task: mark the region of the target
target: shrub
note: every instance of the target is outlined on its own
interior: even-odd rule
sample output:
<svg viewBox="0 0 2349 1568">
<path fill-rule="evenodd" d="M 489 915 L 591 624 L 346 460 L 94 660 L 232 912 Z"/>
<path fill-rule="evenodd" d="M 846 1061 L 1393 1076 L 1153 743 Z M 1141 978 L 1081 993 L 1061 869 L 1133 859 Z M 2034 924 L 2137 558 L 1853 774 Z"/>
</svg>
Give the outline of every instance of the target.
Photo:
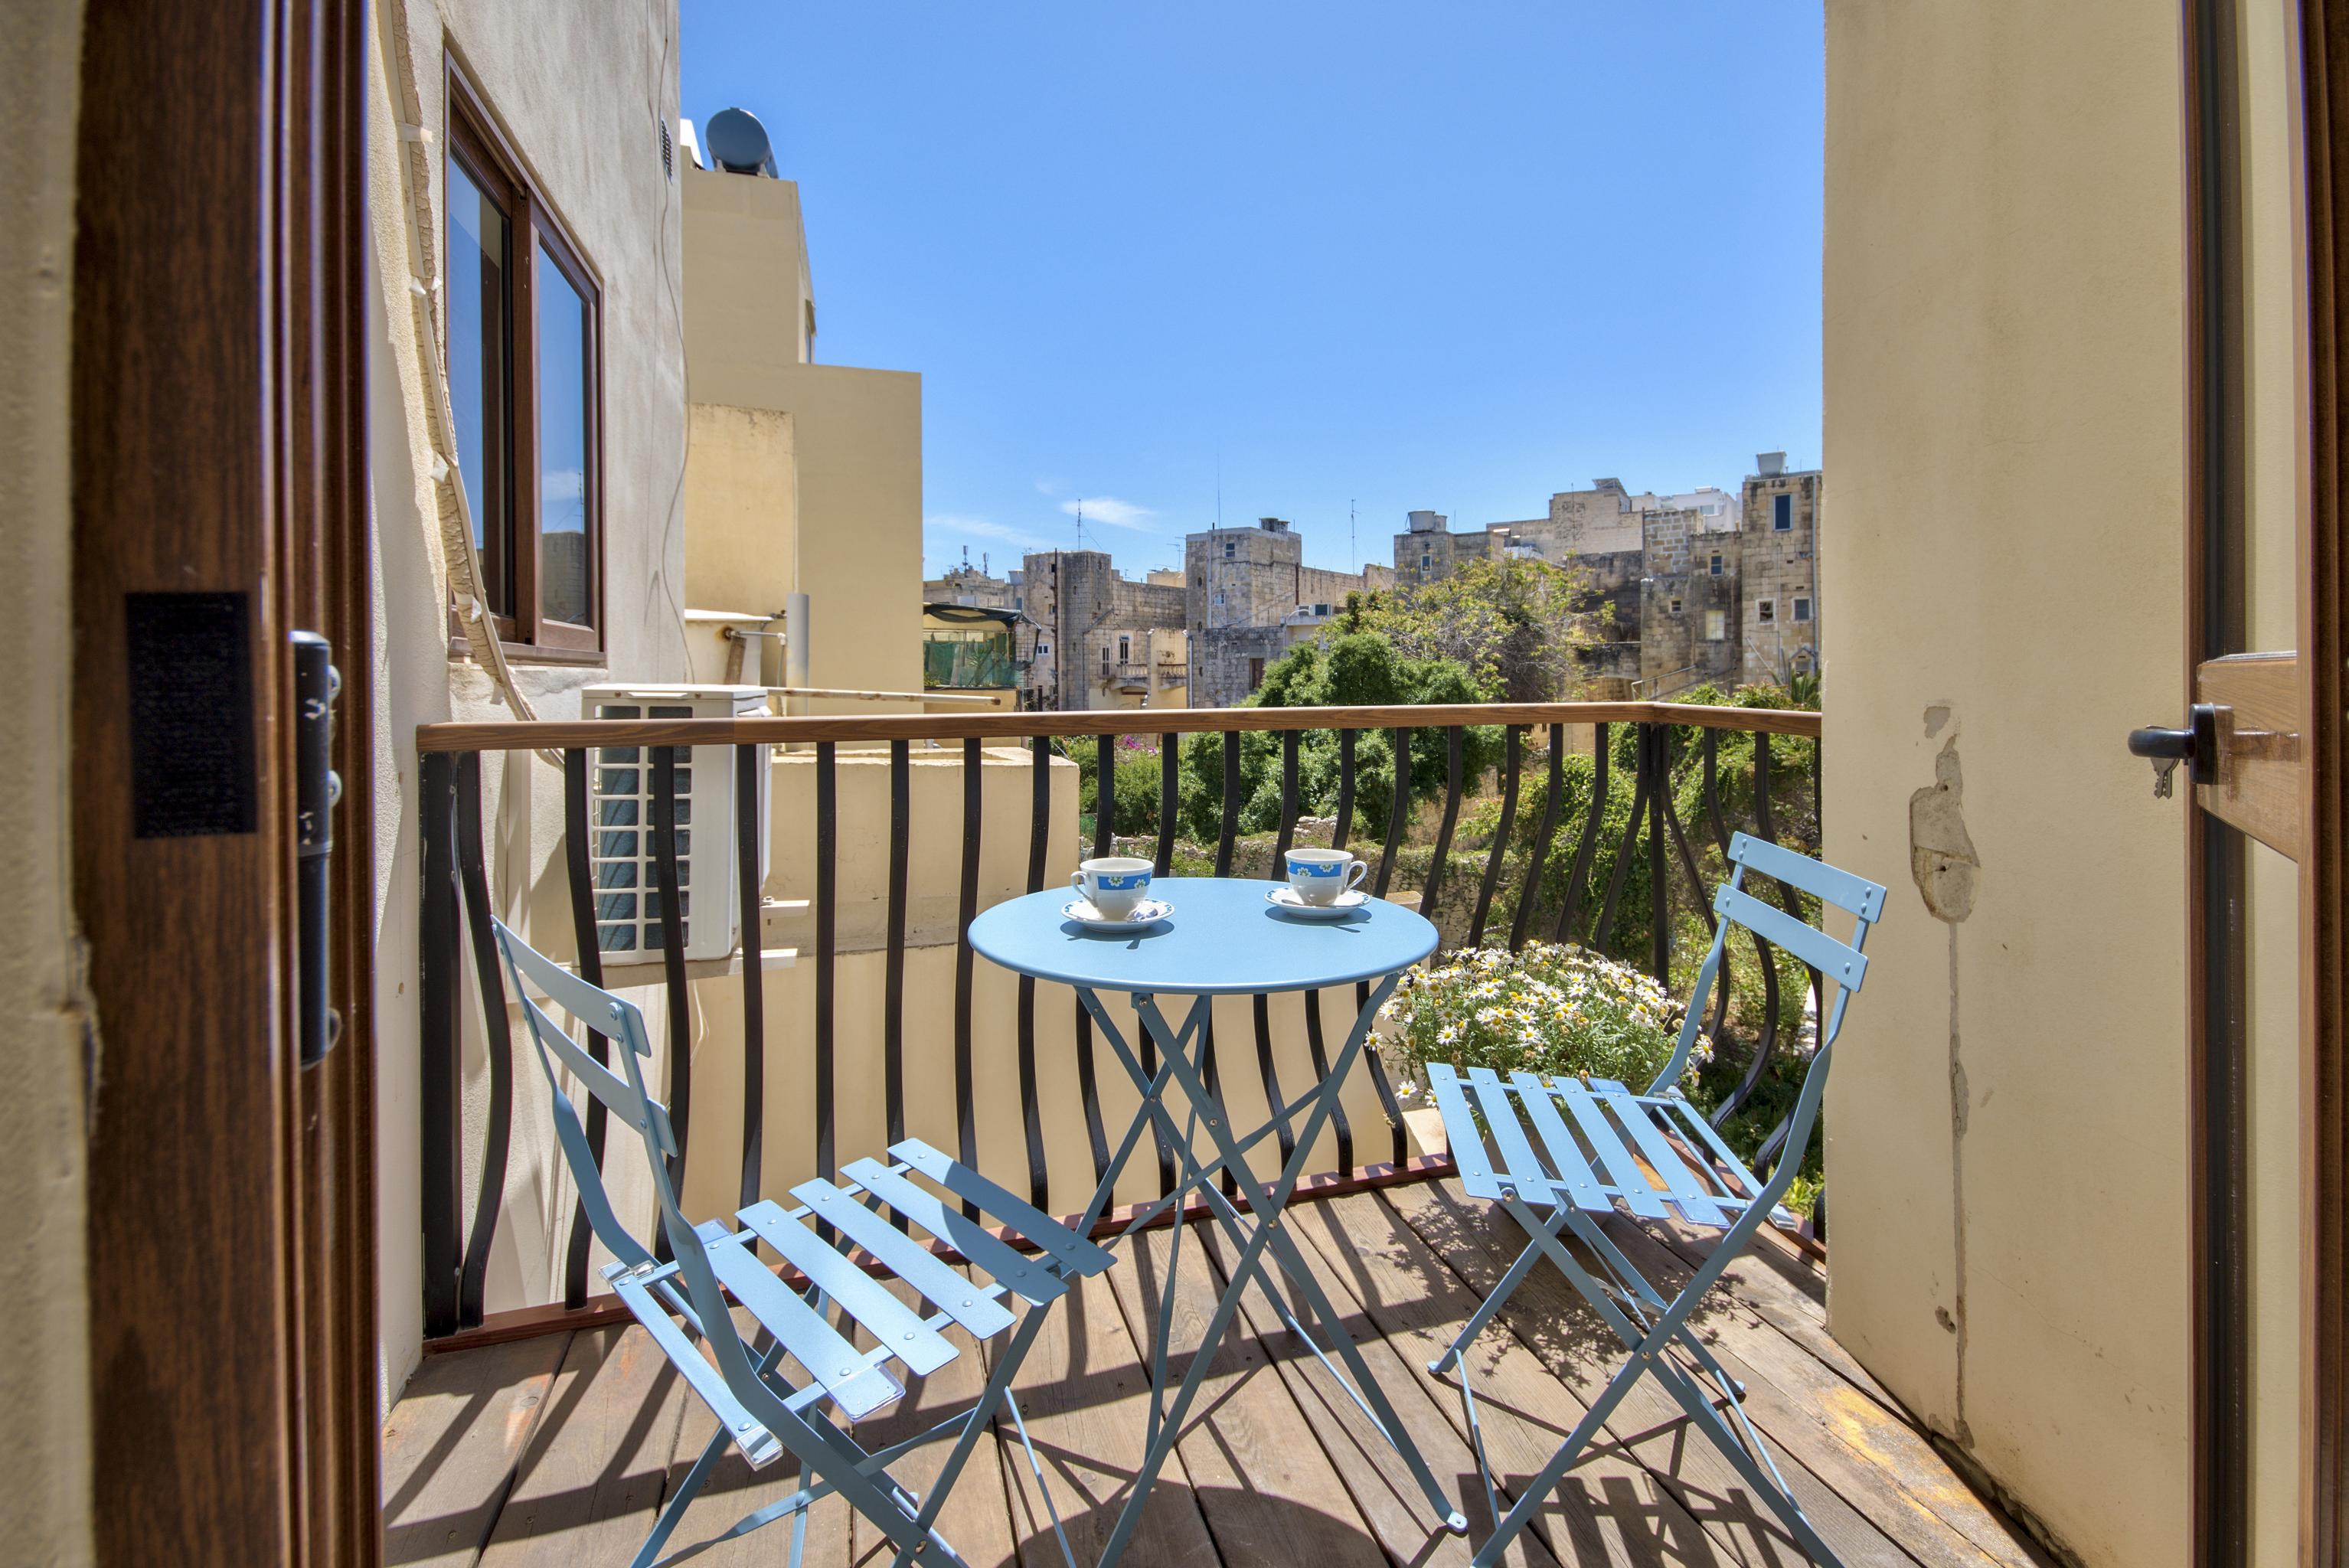
<svg viewBox="0 0 2349 1568">
<path fill-rule="evenodd" d="M 1616 1080 L 1643 1093 L 1670 1061 L 1684 1009 L 1651 977 L 1578 946 L 1531 944 L 1516 954 L 1491 946 L 1455 954 L 1432 969 L 1423 965 L 1406 975 L 1381 1013 L 1397 1030 L 1384 1049 L 1420 1078 L 1429 1062 L 1543 1074 L 1574 1074 Z M 1687 1076 L 1710 1057 L 1710 1045 L 1701 1035 Z"/>
</svg>

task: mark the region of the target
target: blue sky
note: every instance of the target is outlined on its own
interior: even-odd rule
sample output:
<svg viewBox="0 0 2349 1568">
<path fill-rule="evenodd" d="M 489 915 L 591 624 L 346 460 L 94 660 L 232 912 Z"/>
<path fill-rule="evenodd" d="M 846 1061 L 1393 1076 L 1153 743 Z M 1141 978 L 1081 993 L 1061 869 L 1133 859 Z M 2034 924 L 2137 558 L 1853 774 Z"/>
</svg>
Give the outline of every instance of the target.
<svg viewBox="0 0 2349 1568">
<path fill-rule="evenodd" d="M 1074 501 L 1085 498 L 1086 535 L 1131 573 L 1179 560 L 1184 532 L 1228 523 L 1272 513 L 1295 521 L 1315 565 L 1387 560 L 1408 508 L 1434 507 L 1463 525 L 1540 515 L 1551 492 L 1615 475 L 1637 490 L 1735 485 L 1758 450 L 1785 448 L 1797 467 L 1818 461 L 1822 39 L 1816 0 L 1525 0 L 1516 5 L 1318 4 L 1309 0 L 874 5 L 683 0 L 683 114 L 698 123 L 724 106 L 750 108 L 770 128 L 781 173 L 802 184 L 824 361 L 916 370 L 924 375 L 926 560 L 931 572 L 986 550 L 999 573 L 1024 549 L 1075 544 Z"/>
</svg>

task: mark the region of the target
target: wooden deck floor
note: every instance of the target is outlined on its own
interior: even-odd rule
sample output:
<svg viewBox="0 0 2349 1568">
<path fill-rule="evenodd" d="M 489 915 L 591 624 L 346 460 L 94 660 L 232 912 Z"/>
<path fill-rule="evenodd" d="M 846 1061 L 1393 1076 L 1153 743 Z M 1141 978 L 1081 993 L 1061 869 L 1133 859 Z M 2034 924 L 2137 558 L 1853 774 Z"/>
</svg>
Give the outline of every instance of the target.
<svg viewBox="0 0 2349 1568">
<path fill-rule="evenodd" d="M 1392 1454 L 1252 1292 L 1124 1560 L 1136 1567 L 1280 1564 L 1307 1568 L 1464 1563 L 1490 1527 L 1455 1388 L 1423 1369 L 1516 1250 L 1515 1226 L 1444 1181 L 1392 1189 L 1293 1209 L 1290 1223 L 1439 1479 L 1464 1501 L 1473 1523 L 1466 1541 L 1435 1531 Z M 392 1564 L 625 1564 L 713 1426 L 639 1330 L 603 1328 L 429 1357 L 393 1411 L 385 1432 L 387 1533 Z M 1716 1291 L 1698 1320 L 1821 1532 L 1849 1564 L 2038 1564 L 2046 1562 L 2011 1522 L 1963 1483 L 1893 1401 L 1825 1334 L 1820 1280 L 1767 1243 Z M 1567 1478 L 1513 1554 L 1517 1564 L 1796 1564 L 1804 1560 L 1749 1490 L 1650 1380 L 1608 1422 L 1606 1441 Z M 1142 1240 L 1057 1313 L 1020 1374 L 1019 1398 L 1081 1564 L 1093 1562 L 1141 1452 L 1147 1344 L 1169 1241 L 1161 1232 Z M 1482 1429 L 1505 1493 L 1542 1464 L 1616 1364 L 1614 1339 L 1557 1274 L 1543 1268 L 1474 1348 Z M 1054 1568 L 1061 1562 L 1023 1454 L 1007 1429 L 992 1454 L 981 1450 L 950 1501 L 944 1532 L 974 1564 Z M 785 1463 L 756 1475 L 731 1456 L 672 1544 L 703 1539 L 796 1484 Z M 967 1354 L 859 1431 L 869 1447 L 936 1419 L 976 1392 L 984 1366 Z M 812 1568 L 887 1563 L 886 1542 L 833 1499 L 812 1511 L 807 1560 Z M 1651 1273 L 1686 1269 L 1706 1238 L 1615 1222 L 1619 1242 Z M 1213 1304 L 1224 1258 L 1210 1245 L 1216 1273 L 1185 1266 L 1174 1343 L 1192 1343 Z M 776 1525 L 696 1559 L 711 1566 L 785 1562 L 789 1525 Z"/>
</svg>

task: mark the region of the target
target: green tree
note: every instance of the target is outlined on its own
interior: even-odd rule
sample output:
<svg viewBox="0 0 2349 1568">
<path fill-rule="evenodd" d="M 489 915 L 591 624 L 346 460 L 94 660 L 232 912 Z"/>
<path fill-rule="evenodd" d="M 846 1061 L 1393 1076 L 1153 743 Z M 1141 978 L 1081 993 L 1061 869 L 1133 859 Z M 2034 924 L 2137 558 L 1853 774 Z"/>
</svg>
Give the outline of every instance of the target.
<svg viewBox="0 0 2349 1568">
<path fill-rule="evenodd" d="M 1258 689 L 1244 706 L 1271 707 L 1407 706 L 1487 701 L 1487 691 L 1464 666 L 1448 660 L 1407 657 L 1382 634 L 1340 630 L 1297 645 L 1271 665 Z M 1225 737 L 1217 733 L 1189 736 L 1183 745 L 1181 810 L 1185 832 L 1209 841 L 1220 832 Z M 1239 734 L 1238 828 L 1245 833 L 1277 828 L 1280 815 L 1280 740 L 1275 731 Z M 1390 733 L 1379 729 L 1358 734 L 1355 751 L 1354 830 L 1373 841 L 1383 841 L 1392 799 L 1393 758 Z M 1340 783 L 1340 741 L 1332 730 L 1307 730 L 1300 738 L 1299 814 L 1327 815 L 1334 813 Z M 1447 765 L 1445 735 L 1440 729 L 1413 730 L 1410 760 L 1412 798 L 1423 801 L 1444 787 Z M 1464 744 L 1465 776 L 1471 783 L 1500 758 L 1501 736 L 1495 727 L 1469 728 Z"/>
<path fill-rule="evenodd" d="M 1610 632 L 1612 606 L 1598 602 L 1588 572 L 1526 558 L 1476 559 L 1433 581 L 1350 596 L 1336 628 L 1343 634 L 1364 634 L 1385 638 L 1406 661 L 1444 660 L 1465 669 L 1485 700 L 1520 702 L 1563 700 L 1579 687 L 1578 655 Z"/>
</svg>

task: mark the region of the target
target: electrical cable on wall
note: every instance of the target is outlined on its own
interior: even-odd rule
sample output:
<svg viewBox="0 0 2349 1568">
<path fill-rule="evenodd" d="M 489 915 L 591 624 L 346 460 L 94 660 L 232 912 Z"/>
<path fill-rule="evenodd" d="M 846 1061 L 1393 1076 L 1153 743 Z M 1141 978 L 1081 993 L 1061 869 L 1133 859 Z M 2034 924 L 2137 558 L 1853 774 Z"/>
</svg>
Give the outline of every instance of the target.
<svg viewBox="0 0 2349 1568">
<path fill-rule="evenodd" d="M 425 383 L 428 434 L 434 449 L 435 511 L 441 536 L 447 575 L 446 600 L 453 604 L 473 660 L 490 674 L 499 695 L 517 720 L 535 721 L 538 716 L 518 686 L 481 590 L 482 573 L 474 540 L 474 523 L 457 451 L 438 308 L 440 268 L 430 201 L 431 175 L 429 141 L 418 88 L 405 0 L 387 0 L 395 88 L 398 94 L 403 157 L 398 161 L 407 209 L 411 269 L 410 294 Z M 535 754 L 558 770 L 564 766 L 559 753 L 541 748 Z"/>
</svg>

